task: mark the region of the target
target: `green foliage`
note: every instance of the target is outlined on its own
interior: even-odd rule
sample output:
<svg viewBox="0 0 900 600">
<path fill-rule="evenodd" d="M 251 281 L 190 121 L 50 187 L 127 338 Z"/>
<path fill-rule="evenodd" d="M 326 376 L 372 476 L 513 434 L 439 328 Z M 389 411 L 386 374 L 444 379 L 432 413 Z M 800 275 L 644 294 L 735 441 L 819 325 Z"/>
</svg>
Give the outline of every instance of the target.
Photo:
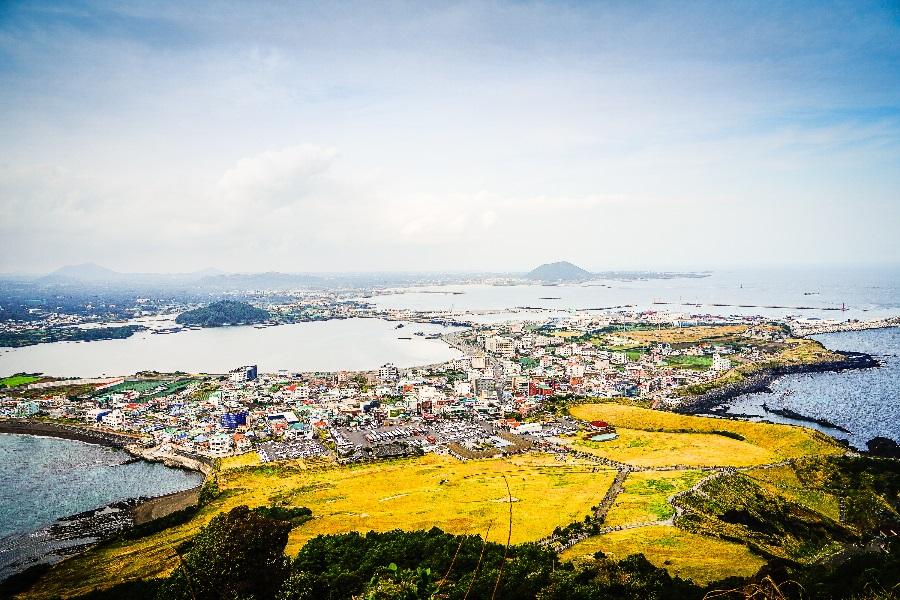
<svg viewBox="0 0 900 600">
<path fill-rule="evenodd" d="M 254 512 L 266 518 L 288 522 L 295 526 L 302 524 L 312 518 L 312 511 L 306 507 L 284 507 L 275 505 L 267 507 L 259 507 L 254 509 Z"/>
<path fill-rule="evenodd" d="M 68 327 L 51 327 L 39 329 L 30 329 L 18 331 L 8 331 L 0 332 L 0 347 L 21 347 L 39 344 L 62 341 L 91 341 L 117 339 L 126 339 L 144 327 L 136 325 L 123 326 L 90 328 Z"/>
<path fill-rule="evenodd" d="M 283 553 L 291 527 L 289 523 L 268 518 L 244 506 L 239 506 L 226 513 L 217 515 L 194 539 L 189 550 L 180 560 L 180 565 L 161 586 L 157 594 L 158 600 L 242 600 L 246 599 L 263 600 L 274 598 L 276 591 L 287 576 L 289 561 Z"/>
<path fill-rule="evenodd" d="M 801 563 L 816 560 L 844 544 L 864 541 L 884 530 L 900 529 L 900 464 L 895 461 L 842 456 L 825 459 L 812 459 L 796 462 L 794 468 L 798 479 L 806 491 L 821 491 L 842 499 L 842 518 L 839 522 L 809 506 L 805 506 L 784 496 L 771 493 L 743 474 L 733 474 L 706 482 L 700 491 L 680 498 L 677 502 L 684 512 L 677 522 L 686 529 L 743 543 L 766 556 Z"/>
<path fill-rule="evenodd" d="M 204 327 L 215 327 L 233 324 L 251 324 L 265 322 L 272 318 L 270 313 L 263 309 L 255 307 L 246 303 L 229 300 L 225 300 L 212 303 L 207 306 L 184 312 L 176 318 L 176 323 L 184 325 L 196 325 Z"/>
<path fill-rule="evenodd" d="M 279 593 L 279 600 L 303 600 L 310 598 L 341 600 L 352 598 L 402 598 L 406 599 L 445 598 L 453 600 L 467 598 L 544 598 L 550 600 L 569 598 L 698 598 L 702 595 L 695 585 L 671 577 L 641 557 L 631 557 L 619 563 L 602 559 L 585 566 L 574 567 L 571 563 L 559 564 L 556 553 L 533 544 L 513 546 L 507 551 L 503 545 L 485 541 L 477 536 L 453 536 L 433 527 L 430 531 L 370 533 L 364 536 L 357 533 L 317 537 L 307 543 L 292 563 L 292 573 Z"/>
<path fill-rule="evenodd" d="M 208 504 L 217 498 L 221 493 L 216 476 L 214 475 L 205 480 L 201 487 L 198 498 L 198 505 L 202 507 Z"/>
</svg>

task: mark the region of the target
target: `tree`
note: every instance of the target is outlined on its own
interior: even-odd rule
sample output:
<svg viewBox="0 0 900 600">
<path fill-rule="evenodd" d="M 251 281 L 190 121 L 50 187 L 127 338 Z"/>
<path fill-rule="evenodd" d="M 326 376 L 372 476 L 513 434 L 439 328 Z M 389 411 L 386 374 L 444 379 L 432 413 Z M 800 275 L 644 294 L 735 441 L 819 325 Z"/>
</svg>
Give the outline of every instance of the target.
<svg viewBox="0 0 900 600">
<path fill-rule="evenodd" d="M 288 522 L 269 518 L 244 506 L 239 506 L 226 513 L 218 515 L 194 538 L 187 553 L 180 557 L 180 565 L 161 587 L 157 596 L 158 600 L 182 599 L 187 600 L 273 600 L 277 590 L 288 575 L 289 561 L 284 552 L 291 526 Z"/>
</svg>

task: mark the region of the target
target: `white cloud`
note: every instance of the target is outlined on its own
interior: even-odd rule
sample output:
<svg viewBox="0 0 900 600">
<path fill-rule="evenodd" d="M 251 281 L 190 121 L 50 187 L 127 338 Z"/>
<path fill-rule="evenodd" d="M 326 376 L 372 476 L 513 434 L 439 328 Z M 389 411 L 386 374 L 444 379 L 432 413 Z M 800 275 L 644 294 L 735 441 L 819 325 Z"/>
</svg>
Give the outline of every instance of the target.
<svg viewBox="0 0 900 600">
<path fill-rule="evenodd" d="M 224 173 L 218 183 L 218 191 L 227 197 L 264 202 L 278 199 L 287 200 L 281 193 L 292 190 L 310 178 L 325 172 L 330 168 L 337 154 L 336 149 L 304 144 L 277 150 L 264 152 L 258 155 L 239 160 L 235 166 Z"/>
</svg>

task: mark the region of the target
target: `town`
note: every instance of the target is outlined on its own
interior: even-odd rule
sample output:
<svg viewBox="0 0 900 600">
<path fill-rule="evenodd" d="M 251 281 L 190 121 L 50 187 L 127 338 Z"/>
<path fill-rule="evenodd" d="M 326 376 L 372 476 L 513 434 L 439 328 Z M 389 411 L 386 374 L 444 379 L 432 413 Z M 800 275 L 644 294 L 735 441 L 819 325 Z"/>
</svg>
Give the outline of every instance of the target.
<svg viewBox="0 0 900 600">
<path fill-rule="evenodd" d="M 655 312 L 618 311 L 601 316 L 582 312 L 564 321 L 514 322 L 486 325 L 473 322 L 442 337 L 463 355 L 446 363 L 401 369 L 386 363 L 376 370 L 359 372 L 309 373 L 294 372 L 260 373 L 255 365 L 242 366 L 222 375 L 140 373 L 130 377 L 78 380 L 22 375 L 21 385 L 6 388 L 0 404 L 0 418 L 40 418 L 134 434 L 159 452 L 215 458 L 248 454 L 262 462 L 327 456 L 345 463 L 435 452 L 447 453 L 462 459 L 494 456 L 554 445 L 561 447 L 582 428 L 559 407 L 578 398 L 620 398 L 651 408 L 677 408 L 691 393 L 708 389 L 738 372 L 779 361 L 816 361 L 832 355 L 815 341 L 791 338 L 791 327 L 759 317 L 686 316 Z M 615 430 L 601 421 L 590 425 L 587 435 L 594 440 L 615 439 Z M 434 316 L 405 312 L 379 316 L 432 321 Z"/>
</svg>

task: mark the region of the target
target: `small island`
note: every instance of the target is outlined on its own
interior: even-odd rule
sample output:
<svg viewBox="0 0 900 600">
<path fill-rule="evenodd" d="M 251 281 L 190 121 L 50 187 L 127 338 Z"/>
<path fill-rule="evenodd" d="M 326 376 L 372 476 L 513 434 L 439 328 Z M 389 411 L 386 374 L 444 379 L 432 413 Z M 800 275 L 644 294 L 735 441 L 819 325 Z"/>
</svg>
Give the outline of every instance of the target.
<svg viewBox="0 0 900 600">
<path fill-rule="evenodd" d="M 243 302 L 228 300 L 224 300 L 211 303 L 206 306 L 184 312 L 176 318 L 176 323 L 185 326 L 216 327 L 232 325 L 246 325 L 262 323 L 271 319 L 270 313 L 264 309 L 259 308 Z"/>
</svg>

